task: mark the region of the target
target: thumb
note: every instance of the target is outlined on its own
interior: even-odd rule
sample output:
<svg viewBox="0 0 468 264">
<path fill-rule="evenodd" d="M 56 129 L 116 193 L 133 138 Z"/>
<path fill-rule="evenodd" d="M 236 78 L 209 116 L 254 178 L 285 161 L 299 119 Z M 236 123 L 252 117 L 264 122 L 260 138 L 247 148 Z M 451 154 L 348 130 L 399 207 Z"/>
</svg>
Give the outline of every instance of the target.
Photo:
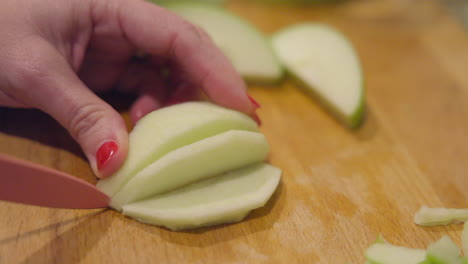
<svg viewBox="0 0 468 264">
<path fill-rule="evenodd" d="M 64 57 L 53 47 L 44 41 L 37 41 L 40 43 L 34 43 L 34 49 L 22 49 L 21 53 L 16 53 L 13 57 L 13 67 L 9 67 L 9 75 L 10 91 L 29 105 L 40 109 L 49 114 L 68 130 L 74 139 L 79 143 L 96 175 L 100 178 L 108 177 L 120 167 L 125 159 L 128 149 L 128 133 L 124 122 L 121 117 L 114 109 L 99 98 L 83 84 Z M 35 52 L 28 52 L 30 50 Z"/>
</svg>

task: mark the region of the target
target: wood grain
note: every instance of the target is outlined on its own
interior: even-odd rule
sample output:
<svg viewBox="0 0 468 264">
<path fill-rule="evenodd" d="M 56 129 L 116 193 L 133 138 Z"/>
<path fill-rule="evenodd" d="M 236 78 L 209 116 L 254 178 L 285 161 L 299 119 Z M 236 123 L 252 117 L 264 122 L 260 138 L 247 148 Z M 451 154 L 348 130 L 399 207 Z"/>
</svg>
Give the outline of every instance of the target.
<svg viewBox="0 0 468 264">
<path fill-rule="evenodd" d="M 468 143 L 464 136 L 468 134 L 468 39 L 462 27 L 435 1 L 349 1 L 333 6 L 290 7 L 279 5 L 268 6 L 247 1 L 231 1 L 228 8 L 248 19 L 266 33 L 271 33 L 287 25 L 307 21 L 328 23 L 343 31 L 353 42 L 361 58 L 366 78 L 367 99 L 365 124 L 357 131 L 349 131 L 336 122 L 313 100 L 304 94 L 288 79 L 275 87 L 249 86 L 250 93 L 263 105 L 259 113 L 264 123 L 262 129 L 272 145 L 271 163 L 283 169 L 282 184 L 266 207 L 255 211 L 244 222 L 180 233 L 138 223 L 110 210 L 58 210 L 0 202 L 0 263 L 347 263 L 363 263 L 363 251 L 381 234 L 391 243 L 412 247 L 424 247 L 447 233 L 459 244 L 461 225 L 424 228 L 412 224 L 413 213 L 422 205 L 454 207 L 468 207 L 468 194 L 463 191 L 468 183 L 467 167 Z M 90 182 L 96 181 L 78 146 L 53 119 L 37 111 L 0 109 L 0 151 L 70 173 Z M 125 118 L 128 103 L 124 100 L 116 103 Z"/>
</svg>

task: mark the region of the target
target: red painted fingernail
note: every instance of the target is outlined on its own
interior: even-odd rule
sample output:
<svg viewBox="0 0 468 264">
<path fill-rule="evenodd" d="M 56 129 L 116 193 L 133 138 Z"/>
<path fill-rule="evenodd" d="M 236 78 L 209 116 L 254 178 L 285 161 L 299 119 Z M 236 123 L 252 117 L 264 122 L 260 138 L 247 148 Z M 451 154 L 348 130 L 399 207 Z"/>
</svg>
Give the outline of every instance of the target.
<svg viewBox="0 0 468 264">
<path fill-rule="evenodd" d="M 101 170 L 118 150 L 118 145 L 113 141 L 107 141 L 100 146 L 96 154 L 96 158 L 98 170 Z"/>
<path fill-rule="evenodd" d="M 249 95 L 248 96 L 249 100 L 252 102 L 255 107 L 256 108 L 260 108 L 261 106 L 258 102 Z"/>
<path fill-rule="evenodd" d="M 262 124 L 262 122 L 256 113 L 255 112 L 252 116 L 252 117 L 256 122 L 258 125 L 259 126 L 263 125 Z"/>
</svg>

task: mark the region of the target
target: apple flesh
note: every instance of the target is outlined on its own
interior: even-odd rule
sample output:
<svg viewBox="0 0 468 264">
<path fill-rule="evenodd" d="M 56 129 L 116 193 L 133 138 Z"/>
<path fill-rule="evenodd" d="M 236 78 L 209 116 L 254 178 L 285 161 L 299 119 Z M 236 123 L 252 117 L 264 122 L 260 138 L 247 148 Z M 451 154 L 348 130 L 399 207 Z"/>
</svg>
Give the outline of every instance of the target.
<svg viewBox="0 0 468 264">
<path fill-rule="evenodd" d="M 276 83 L 283 77 L 283 69 L 276 56 L 272 48 L 270 43 L 265 36 L 246 20 L 232 13 L 225 9 L 210 5 L 192 2 L 180 3 L 174 3 L 164 5 L 165 7 L 178 14 L 192 23 L 199 26 L 206 31 L 217 45 L 224 53 L 228 57 L 235 68 L 247 81 L 265 83 Z"/>
<path fill-rule="evenodd" d="M 175 105 L 155 111 L 141 119 L 130 134 L 130 149 L 124 166 L 114 175 L 98 183 L 98 188 L 108 193 L 111 198 L 111 207 L 129 216 L 141 221 L 174 229 L 187 228 L 240 221 L 252 210 L 264 205 L 277 187 L 281 170 L 263 163 L 269 153 L 269 145 L 264 135 L 258 132 L 258 126 L 251 118 L 241 113 L 208 103 L 192 102 Z"/>
<path fill-rule="evenodd" d="M 426 255 L 426 251 L 421 249 L 415 249 L 396 246 L 390 244 L 380 243 L 376 243 L 369 247 L 366 251 L 366 257 L 369 262 L 376 264 L 418 264 L 425 260 Z"/>
<path fill-rule="evenodd" d="M 306 23 L 291 26 L 275 34 L 272 39 L 274 49 L 288 72 L 304 89 L 322 102 L 325 107 L 340 120 L 352 128 L 357 127 L 362 120 L 364 109 L 364 87 L 363 76 L 358 56 L 351 44 L 343 34 L 328 26 L 320 24 Z"/>
<path fill-rule="evenodd" d="M 466 222 L 468 219 L 468 209 L 441 208 L 430 208 L 426 206 L 422 206 L 419 211 L 415 214 L 414 223 L 424 226 L 445 225 L 449 224 L 453 222 Z"/>
<path fill-rule="evenodd" d="M 207 137 L 213 136 L 233 129 L 237 130 L 258 131 L 258 126 L 251 118 L 244 114 L 236 111 L 220 107 L 210 103 L 200 102 L 189 102 L 160 109 L 149 114 L 142 118 L 137 124 L 129 136 L 129 151 L 126 160 L 121 168 L 111 177 L 99 181 L 97 187 L 106 194 L 112 197 L 134 176 L 140 171 L 166 154 L 181 147 L 191 144 Z"/>
<path fill-rule="evenodd" d="M 190 183 L 228 171 L 263 161 L 266 157 L 269 151 L 269 146 L 266 139 L 262 134 L 254 132 L 231 130 L 218 135 L 213 136 L 175 150 L 167 154 L 138 173 L 116 194 L 112 198 L 111 205 L 115 210 L 120 210 L 122 205 L 144 199 L 150 196 L 165 192 Z"/>
<path fill-rule="evenodd" d="M 156 225 L 161 225 L 173 230 L 179 230 L 223 223 L 231 223 L 241 221 L 252 210 L 264 206 L 274 192 L 279 182 L 281 171 L 270 165 L 262 163 L 258 163 L 192 184 L 167 193 L 161 194 L 145 200 L 123 206 L 123 213 L 145 223 Z"/>
<path fill-rule="evenodd" d="M 434 243 L 428 246 L 426 260 L 421 264 L 462 264 L 460 257 L 460 250 L 456 244 L 446 235 Z"/>
</svg>

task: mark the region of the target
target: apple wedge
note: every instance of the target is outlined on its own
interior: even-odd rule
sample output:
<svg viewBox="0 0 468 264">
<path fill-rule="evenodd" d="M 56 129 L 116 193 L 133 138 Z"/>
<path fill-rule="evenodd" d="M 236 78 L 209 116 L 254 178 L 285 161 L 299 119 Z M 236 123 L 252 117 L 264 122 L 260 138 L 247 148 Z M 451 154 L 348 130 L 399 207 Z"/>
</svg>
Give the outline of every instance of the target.
<svg viewBox="0 0 468 264">
<path fill-rule="evenodd" d="M 233 129 L 237 130 L 258 131 L 258 126 L 252 119 L 245 114 L 208 103 L 202 102 L 189 102 L 160 109 L 149 114 L 139 121 L 129 136 L 129 151 L 125 162 L 121 168 L 111 177 L 99 181 L 97 187 L 108 195 L 112 197 L 137 173 L 166 154 L 176 149 L 195 142 Z"/>
<path fill-rule="evenodd" d="M 366 250 L 366 257 L 369 262 L 375 264 L 419 264 L 425 260 L 426 256 L 426 251 L 421 249 L 415 249 L 396 246 L 390 244 L 380 243 L 375 243 Z"/>
<path fill-rule="evenodd" d="M 350 127 L 354 128 L 359 126 L 363 116 L 364 108 L 364 87 L 363 76 L 358 56 L 352 45 L 343 34 L 326 25 L 310 23 L 305 23 L 291 26 L 275 34 L 272 38 L 273 48 L 288 72 L 306 91 L 314 96 L 333 114 L 340 120 Z"/>
<path fill-rule="evenodd" d="M 456 244 L 446 235 L 445 235 L 437 241 L 433 243 L 428 246 L 427 251 L 426 260 L 422 263 L 427 264 L 462 264 L 462 260 L 460 258 L 460 250 Z"/>
<path fill-rule="evenodd" d="M 269 199 L 274 192 L 279 182 L 281 172 L 278 168 L 265 164 L 256 164 L 192 184 L 164 194 L 158 195 L 146 200 L 125 205 L 122 213 L 142 222 L 166 227 L 173 230 L 179 230 L 223 223 L 231 223 L 241 221 L 252 210 L 263 206 Z"/>
<path fill-rule="evenodd" d="M 430 208 L 426 206 L 422 206 L 419 211 L 415 214 L 414 219 L 414 223 L 424 226 L 445 225 L 455 222 L 461 223 L 467 221 L 468 221 L 468 209 L 443 208 Z"/>
<path fill-rule="evenodd" d="M 242 18 L 224 9 L 211 5 L 199 3 L 188 2 L 182 3 L 176 2 L 163 5 L 170 10 L 178 14 L 192 23 L 203 28 L 229 59 L 235 68 L 247 81 L 267 83 L 276 83 L 283 77 L 283 69 L 274 53 L 270 43 L 264 35 L 248 22 Z"/>
<path fill-rule="evenodd" d="M 119 211 L 124 204 L 147 198 L 150 196 L 169 191 L 184 185 L 228 171 L 236 169 L 265 160 L 269 151 L 269 146 L 265 137 L 261 134 L 256 132 L 231 130 L 218 135 L 213 136 L 175 150 L 167 154 L 138 173 L 118 192 L 111 198 L 111 207 Z"/>
</svg>

